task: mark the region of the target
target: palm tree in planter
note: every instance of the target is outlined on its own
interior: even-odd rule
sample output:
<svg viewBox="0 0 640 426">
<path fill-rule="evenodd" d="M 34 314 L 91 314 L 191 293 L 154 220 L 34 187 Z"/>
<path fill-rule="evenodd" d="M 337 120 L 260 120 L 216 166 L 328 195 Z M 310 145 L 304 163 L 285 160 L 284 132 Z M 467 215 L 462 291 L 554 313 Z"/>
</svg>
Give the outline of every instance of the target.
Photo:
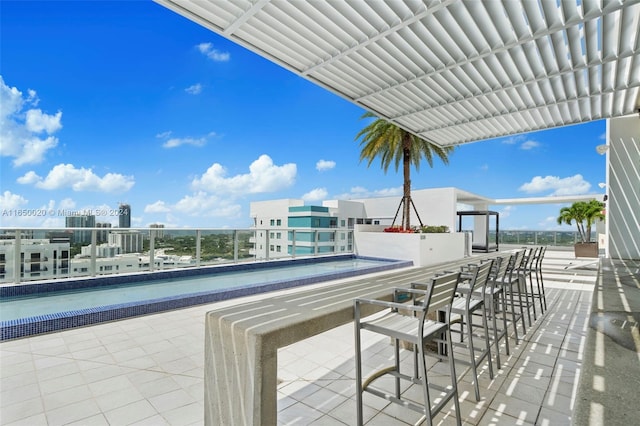
<svg viewBox="0 0 640 426">
<path fill-rule="evenodd" d="M 416 210 L 411 199 L 411 189 L 410 168 L 412 164 L 418 172 L 422 158 L 426 159 L 430 167 L 433 167 L 433 159 L 434 155 L 440 158 L 444 164 L 448 164 L 448 155 L 454 150 L 453 146 L 441 146 L 419 137 L 383 119 L 378 118 L 370 123 L 356 135 L 355 140 L 362 138 L 360 144 L 362 148 L 360 157 L 360 161 L 367 159 L 369 167 L 376 157 L 380 157 L 382 167 L 385 173 L 393 162 L 397 172 L 401 162 L 403 169 L 403 196 L 398 211 L 403 207 L 402 214 L 402 230 L 410 230 L 410 210 L 411 206 Z M 369 118 L 376 117 L 373 113 L 367 112 L 360 118 Z"/>
<path fill-rule="evenodd" d="M 575 220 L 578 231 L 580 237 L 580 241 L 574 245 L 574 249 L 576 257 L 598 257 L 598 246 L 597 242 L 591 242 L 591 230 L 594 223 L 599 220 L 604 220 L 605 217 L 603 213 L 604 204 L 594 199 L 588 202 L 582 201 L 575 202 L 569 207 L 561 207 L 560 214 L 557 219 L 558 224 L 565 223 L 569 225 Z"/>
</svg>

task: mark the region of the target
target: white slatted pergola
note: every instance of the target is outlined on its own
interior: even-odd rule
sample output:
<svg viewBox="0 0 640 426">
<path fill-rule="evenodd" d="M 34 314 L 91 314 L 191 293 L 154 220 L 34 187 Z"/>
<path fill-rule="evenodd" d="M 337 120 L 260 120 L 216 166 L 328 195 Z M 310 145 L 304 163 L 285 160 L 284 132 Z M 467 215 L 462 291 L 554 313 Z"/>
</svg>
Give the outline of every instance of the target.
<svg viewBox="0 0 640 426">
<path fill-rule="evenodd" d="M 637 113 L 640 105 L 640 0 L 487 0 L 364 1 L 322 0 L 155 0 L 159 3 L 305 78 L 422 137 L 444 146 Z"/>
</svg>

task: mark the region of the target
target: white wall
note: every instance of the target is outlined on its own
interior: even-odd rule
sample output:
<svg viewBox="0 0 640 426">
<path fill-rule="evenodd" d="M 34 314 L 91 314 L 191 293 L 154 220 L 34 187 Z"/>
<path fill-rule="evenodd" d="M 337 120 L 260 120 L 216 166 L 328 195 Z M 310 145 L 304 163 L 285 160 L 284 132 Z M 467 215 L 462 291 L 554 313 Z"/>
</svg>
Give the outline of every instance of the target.
<svg viewBox="0 0 640 426">
<path fill-rule="evenodd" d="M 354 234 L 356 255 L 391 259 L 412 260 L 415 266 L 425 266 L 464 258 L 465 234 L 461 233 L 427 233 L 423 234 L 413 233 L 396 233 L 374 232 L 375 228 L 358 225 Z"/>
<path fill-rule="evenodd" d="M 412 198 L 421 220 L 424 225 L 439 226 L 443 225 L 448 226 L 451 231 L 456 230 L 457 208 L 455 188 L 433 188 L 433 189 L 412 190 Z M 384 218 L 388 219 L 388 223 L 384 221 L 380 223 L 390 224 L 400 204 L 402 196 L 396 196 L 394 197 L 388 197 L 353 200 L 362 202 L 365 207 L 366 217 L 375 219 Z M 412 206 L 411 211 L 411 224 L 417 226 L 420 224 Z M 395 225 L 402 225 L 402 212 L 400 212 L 396 220 Z"/>
<path fill-rule="evenodd" d="M 607 189 L 606 216 L 609 239 L 608 244 L 608 254 L 611 258 L 626 259 L 640 259 L 640 117 L 636 114 L 629 116 L 607 120 L 607 130 L 609 145 L 607 153 L 608 160 L 607 179 Z"/>
</svg>

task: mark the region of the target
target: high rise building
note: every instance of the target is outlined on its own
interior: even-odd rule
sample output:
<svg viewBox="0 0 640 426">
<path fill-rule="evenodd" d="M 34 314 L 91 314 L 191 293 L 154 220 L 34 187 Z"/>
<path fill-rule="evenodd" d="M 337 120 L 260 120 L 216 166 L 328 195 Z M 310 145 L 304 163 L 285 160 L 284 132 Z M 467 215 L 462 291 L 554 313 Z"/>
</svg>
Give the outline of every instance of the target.
<svg viewBox="0 0 640 426">
<path fill-rule="evenodd" d="M 94 228 L 96 225 L 95 215 L 76 215 L 72 216 L 67 216 L 65 219 L 65 226 L 68 228 Z M 86 231 L 73 231 L 73 235 L 71 239 L 71 243 L 74 244 L 80 243 L 81 244 L 91 244 L 91 230 Z"/>
<path fill-rule="evenodd" d="M 130 228 L 131 226 L 131 206 L 128 204 L 119 204 L 119 227 L 122 228 Z"/>
<path fill-rule="evenodd" d="M 150 224 L 149 226 L 155 237 L 156 238 L 164 238 L 164 224 Z"/>
<path fill-rule="evenodd" d="M 108 241 L 109 229 L 104 229 L 106 230 L 98 230 L 97 233 L 97 243 L 99 244 L 104 243 Z M 113 224 L 106 222 L 100 222 L 96 223 L 96 228 L 111 228 Z"/>
<path fill-rule="evenodd" d="M 121 253 L 141 253 L 143 250 L 144 235 L 140 231 L 134 230 L 114 230 L 109 235 L 108 245 L 117 246 L 121 248 Z"/>
</svg>

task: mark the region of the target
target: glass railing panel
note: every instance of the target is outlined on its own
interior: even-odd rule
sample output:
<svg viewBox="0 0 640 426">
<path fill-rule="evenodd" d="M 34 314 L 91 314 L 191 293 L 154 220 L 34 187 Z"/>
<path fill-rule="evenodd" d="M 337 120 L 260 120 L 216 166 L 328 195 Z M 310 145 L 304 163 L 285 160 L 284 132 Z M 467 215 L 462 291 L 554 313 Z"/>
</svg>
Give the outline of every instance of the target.
<svg viewBox="0 0 640 426">
<path fill-rule="evenodd" d="M 28 229 L 19 231 L 20 256 L 15 258 L 16 229 L 0 229 L 0 283 L 13 283 L 40 280 L 95 276 L 195 267 L 206 265 L 259 261 L 305 256 L 322 255 L 328 253 L 353 253 L 354 239 L 353 231 L 345 228 L 318 234 L 314 231 L 276 228 L 226 229 L 112 228 L 79 229 L 75 228 L 47 229 Z M 577 240 L 576 232 L 566 231 L 502 230 L 498 233 L 489 230 L 489 244 L 497 240 L 503 245 L 523 245 L 572 246 Z"/>
<path fill-rule="evenodd" d="M 250 262 L 256 260 L 256 256 L 251 252 L 254 248 L 255 238 L 255 231 L 249 230 L 242 230 L 240 229 L 235 231 L 236 233 L 237 248 L 236 251 L 236 261 L 241 262 Z M 282 234 L 286 236 L 286 232 Z"/>
<path fill-rule="evenodd" d="M 198 264 L 197 250 L 198 242 L 198 231 L 193 229 L 167 229 L 161 228 L 155 229 L 147 230 L 147 235 L 145 239 L 143 252 L 147 261 L 147 269 L 151 258 L 150 252 L 151 244 L 151 236 L 153 236 L 153 270 L 161 270 L 178 268 L 193 267 Z"/>
</svg>

